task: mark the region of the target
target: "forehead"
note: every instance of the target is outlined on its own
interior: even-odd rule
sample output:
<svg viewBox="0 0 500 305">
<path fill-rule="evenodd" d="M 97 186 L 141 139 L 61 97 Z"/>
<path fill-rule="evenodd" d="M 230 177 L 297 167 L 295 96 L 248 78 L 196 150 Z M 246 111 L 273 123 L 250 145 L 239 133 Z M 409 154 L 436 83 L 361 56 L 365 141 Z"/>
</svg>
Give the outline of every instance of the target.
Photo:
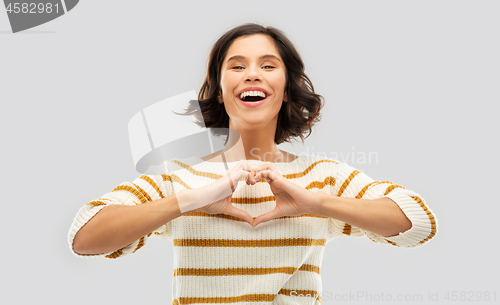
<svg viewBox="0 0 500 305">
<path fill-rule="evenodd" d="M 254 58 L 258 58 L 265 54 L 273 54 L 281 60 L 281 57 L 272 38 L 266 35 L 262 34 L 256 34 L 252 35 L 239 37 L 233 41 L 228 50 L 224 61 L 226 62 L 228 58 L 233 56 L 238 55 L 251 59 Z"/>
</svg>

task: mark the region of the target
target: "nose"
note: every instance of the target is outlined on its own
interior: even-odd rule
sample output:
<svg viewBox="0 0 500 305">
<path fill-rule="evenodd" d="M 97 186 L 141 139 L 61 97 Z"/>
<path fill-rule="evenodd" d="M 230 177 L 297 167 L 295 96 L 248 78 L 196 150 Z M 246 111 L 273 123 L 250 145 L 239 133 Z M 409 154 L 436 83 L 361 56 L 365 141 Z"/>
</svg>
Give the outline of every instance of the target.
<svg viewBox="0 0 500 305">
<path fill-rule="evenodd" d="M 261 79 L 261 77 L 259 73 L 261 71 L 255 66 L 253 65 L 246 69 L 247 73 L 245 76 L 245 81 L 247 82 L 260 81 Z"/>
</svg>

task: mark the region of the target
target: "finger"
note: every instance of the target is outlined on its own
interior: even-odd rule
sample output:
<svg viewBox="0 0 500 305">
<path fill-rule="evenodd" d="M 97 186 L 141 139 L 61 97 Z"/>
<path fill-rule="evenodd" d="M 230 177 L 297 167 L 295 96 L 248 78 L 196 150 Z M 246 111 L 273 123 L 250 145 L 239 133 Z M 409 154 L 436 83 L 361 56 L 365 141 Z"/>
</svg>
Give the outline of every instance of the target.
<svg viewBox="0 0 500 305">
<path fill-rule="evenodd" d="M 260 181 L 262 178 L 260 173 L 261 172 L 256 169 L 255 172 L 254 176 L 254 180 L 257 182 L 261 182 Z"/>
<path fill-rule="evenodd" d="M 250 169 L 246 168 L 247 169 L 242 169 L 239 173 L 241 177 L 244 177 L 244 180 L 248 186 L 249 185 L 251 184 L 251 178 L 252 174 Z"/>
<path fill-rule="evenodd" d="M 247 185 L 252 185 L 256 183 L 256 181 L 254 177 L 256 172 L 256 170 L 254 169 L 249 165 L 248 164 L 241 161 L 241 163 L 239 167 L 241 167 L 239 173 L 240 177 L 245 177 L 245 182 L 246 180 Z"/>
<path fill-rule="evenodd" d="M 265 179 L 268 183 L 274 181 L 278 178 L 275 172 L 274 172 L 270 170 L 264 170 L 259 172 L 261 177 Z"/>
<path fill-rule="evenodd" d="M 234 194 L 235 190 L 235 189 L 233 181 L 231 177 L 231 175 L 232 174 L 228 173 L 228 176 L 231 189 Z"/>
<path fill-rule="evenodd" d="M 263 175 L 263 171 L 266 171 L 264 170 L 256 170 L 256 173 L 254 178 L 256 182 L 263 182 L 267 181 Z M 261 180 L 265 179 L 264 180 L 264 181 Z"/>
<path fill-rule="evenodd" d="M 282 216 L 279 210 L 275 208 L 275 209 L 259 216 L 253 220 L 252 226 L 254 227 L 261 223 L 266 222 L 273 219 L 278 218 Z"/>
<path fill-rule="evenodd" d="M 254 184 L 259 180 L 256 180 L 255 175 L 256 175 L 256 171 L 255 169 L 251 169 L 249 173 L 248 178 L 249 184 L 255 185 Z"/>
<path fill-rule="evenodd" d="M 238 181 L 239 182 L 243 176 L 244 179 L 242 180 L 244 181 L 249 185 L 251 181 L 250 182 L 251 173 L 247 171 L 243 170 L 241 170 L 237 173 L 238 175 L 239 178 Z"/>
<path fill-rule="evenodd" d="M 248 185 L 248 177 L 250 173 L 242 169 L 240 169 L 236 171 L 233 168 L 227 175 L 232 192 L 234 193 L 234 192 L 238 186 L 238 184 L 242 177 L 244 178 L 243 181 L 245 181 Z"/>
<path fill-rule="evenodd" d="M 225 214 L 233 216 L 246 221 L 247 222 L 252 225 L 253 219 L 251 215 L 247 212 L 237 208 L 232 205 L 230 205 L 225 212 Z"/>
<path fill-rule="evenodd" d="M 239 170 L 240 169 L 242 169 L 246 171 L 249 167 L 249 166 L 244 160 L 240 160 L 237 164 L 236 168 Z"/>
<path fill-rule="evenodd" d="M 249 184 L 248 177 L 252 169 L 244 160 L 240 160 L 230 172 L 237 181 L 240 181 L 242 177 L 244 177 L 247 184 Z"/>
</svg>

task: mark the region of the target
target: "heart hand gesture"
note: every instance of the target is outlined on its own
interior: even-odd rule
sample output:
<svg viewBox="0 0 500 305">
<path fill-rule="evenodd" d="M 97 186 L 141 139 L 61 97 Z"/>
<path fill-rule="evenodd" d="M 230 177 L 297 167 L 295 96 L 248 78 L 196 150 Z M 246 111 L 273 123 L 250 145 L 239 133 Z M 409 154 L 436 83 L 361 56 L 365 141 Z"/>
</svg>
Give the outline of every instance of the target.
<svg viewBox="0 0 500 305">
<path fill-rule="evenodd" d="M 299 216 L 299 215 L 312 213 L 319 204 L 319 196 L 314 192 L 306 190 L 306 189 L 295 184 L 285 178 L 268 162 L 255 169 L 255 181 L 260 181 L 263 177 L 269 183 L 275 198 L 276 206 L 273 210 L 261 215 L 254 219 L 252 225 L 254 227 L 260 223 L 285 216 Z"/>
<path fill-rule="evenodd" d="M 196 204 L 197 206 L 193 207 L 193 204 L 186 204 L 180 209 L 189 210 L 200 211 L 211 214 L 224 214 L 236 217 L 246 221 L 252 225 L 253 217 L 246 211 L 239 209 L 232 205 L 231 199 L 240 179 L 244 176 L 247 185 L 254 185 L 256 182 L 254 178 L 255 174 L 255 170 L 249 166 L 244 160 L 238 162 L 228 174 L 214 182 L 203 187 L 193 190 Z"/>
</svg>

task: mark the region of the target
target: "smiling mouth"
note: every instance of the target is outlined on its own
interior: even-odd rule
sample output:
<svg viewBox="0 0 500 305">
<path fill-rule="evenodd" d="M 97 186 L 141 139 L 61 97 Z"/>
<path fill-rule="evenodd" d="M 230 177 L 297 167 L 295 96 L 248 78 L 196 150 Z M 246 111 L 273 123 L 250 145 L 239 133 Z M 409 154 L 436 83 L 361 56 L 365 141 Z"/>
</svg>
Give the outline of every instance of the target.
<svg viewBox="0 0 500 305">
<path fill-rule="evenodd" d="M 239 95 L 240 100 L 243 102 L 259 102 L 266 99 L 269 95 L 262 90 L 255 88 L 247 88 L 250 89 L 256 89 L 254 90 L 250 90 L 242 92 Z"/>
<path fill-rule="evenodd" d="M 266 98 L 264 98 L 260 96 L 246 96 L 244 97 L 243 97 L 242 101 L 247 102 L 258 102 L 265 99 Z"/>
</svg>

